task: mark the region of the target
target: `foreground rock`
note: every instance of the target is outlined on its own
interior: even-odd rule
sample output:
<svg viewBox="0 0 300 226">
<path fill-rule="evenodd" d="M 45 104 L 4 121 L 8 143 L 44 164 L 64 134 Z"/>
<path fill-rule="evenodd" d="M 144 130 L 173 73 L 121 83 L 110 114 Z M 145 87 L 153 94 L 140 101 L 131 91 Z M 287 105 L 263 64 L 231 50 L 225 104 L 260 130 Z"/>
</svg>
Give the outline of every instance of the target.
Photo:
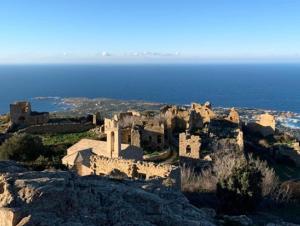
<svg viewBox="0 0 300 226">
<path fill-rule="evenodd" d="M 20 225 L 135 225 L 214 225 L 213 220 L 210 215 L 203 210 L 198 209 L 191 205 L 181 193 L 165 189 L 157 186 L 153 183 L 145 183 L 129 181 L 116 180 L 100 177 L 93 176 L 87 177 L 78 177 L 68 172 L 61 171 L 57 172 L 44 171 L 42 172 L 26 171 L 20 167 L 16 172 L 0 170 L 0 226 Z"/>
</svg>

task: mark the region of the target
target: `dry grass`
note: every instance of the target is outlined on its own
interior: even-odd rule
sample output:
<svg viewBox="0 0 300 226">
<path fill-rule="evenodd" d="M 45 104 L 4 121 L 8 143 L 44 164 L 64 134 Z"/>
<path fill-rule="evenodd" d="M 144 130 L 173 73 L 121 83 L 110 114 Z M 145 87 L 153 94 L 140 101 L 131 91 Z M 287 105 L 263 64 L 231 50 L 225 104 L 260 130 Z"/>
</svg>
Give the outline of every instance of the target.
<svg viewBox="0 0 300 226">
<path fill-rule="evenodd" d="M 191 168 L 184 166 L 181 169 L 181 185 L 182 191 L 187 192 L 211 192 L 215 191 L 217 182 L 217 177 L 212 173 L 210 169 L 202 171 L 200 174 L 195 173 Z"/>
</svg>

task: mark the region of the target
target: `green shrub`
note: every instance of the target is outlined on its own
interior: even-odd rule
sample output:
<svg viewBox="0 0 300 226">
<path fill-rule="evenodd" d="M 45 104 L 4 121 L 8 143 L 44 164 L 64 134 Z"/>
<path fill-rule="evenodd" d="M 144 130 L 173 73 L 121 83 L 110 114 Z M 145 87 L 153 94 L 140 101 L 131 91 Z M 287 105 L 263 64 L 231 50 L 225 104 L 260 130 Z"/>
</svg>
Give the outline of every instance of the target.
<svg viewBox="0 0 300 226">
<path fill-rule="evenodd" d="M 22 135 L 17 135 L 13 136 L 4 142 L 0 147 L 0 160 L 13 160 L 23 162 L 28 162 L 36 160 L 43 152 L 44 151 L 44 147 L 42 143 L 42 141 L 38 136 L 34 136 L 26 134 L 20 134 Z"/>
<path fill-rule="evenodd" d="M 255 210 L 255 209 L 261 200 L 262 196 L 262 173 L 254 164 L 250 164 L 244 161 L 237 165 L 233 167 L 230 173 L 226 177 L 218 178 L 217 189 L 217 196 L 219 200 L 219 207 L 222 212 L 239 213 L 243 213 Z"/>
</svg>

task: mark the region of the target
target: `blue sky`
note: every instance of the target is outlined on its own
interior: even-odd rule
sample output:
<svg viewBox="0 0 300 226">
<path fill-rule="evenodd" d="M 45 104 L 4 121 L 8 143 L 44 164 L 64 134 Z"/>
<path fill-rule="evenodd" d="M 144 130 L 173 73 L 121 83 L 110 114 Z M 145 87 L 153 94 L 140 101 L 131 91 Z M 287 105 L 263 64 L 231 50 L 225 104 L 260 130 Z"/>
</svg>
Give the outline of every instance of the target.
<svg viewBox="0 0 300 226">
<path fill-rule="evenodd" d="M 213 0 L 128 0 L 0 0 L 0 63 L 85 63 L 120 62 L 238 62 L 250 61 L 300 62 L 300 0 Z"/>
</svg>

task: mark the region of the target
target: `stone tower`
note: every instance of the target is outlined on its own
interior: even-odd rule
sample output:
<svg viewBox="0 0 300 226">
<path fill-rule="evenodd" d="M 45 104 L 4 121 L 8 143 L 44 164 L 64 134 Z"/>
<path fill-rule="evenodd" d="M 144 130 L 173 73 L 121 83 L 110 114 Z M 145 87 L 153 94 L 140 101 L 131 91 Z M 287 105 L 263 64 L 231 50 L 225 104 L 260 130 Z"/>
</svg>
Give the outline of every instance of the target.
<svg viewBox="0 0 300 226">
<path fill-rule="evenodd" d="M 187 133 L 180 133 L 179 138 L 179 156 L 182 157 L 196 159 L 200 159 L 201 149 L 200 151 L 201 145 L 201 140 L 200 136 L 195 135 L 191 135 Z"/>
<path fill-rule="evenodd" d="M 16 125 L 22 124 L 20 125 L 26 124 L 31 113 L 31 106 L 29 102 L 17 102 L 15 103 L 10 105 L 10 112 L 11 122 L 14 124 L 18 124 Z"/>
<path fill-rule="evenodd" d="M 111 119 L 105 119 L 105 132 L 107 136 L 107 150 L 108 156 L 110 156 L 112 158 L 118 158 L 120 157 L 121 145 L 121 133 L 119 125 L 117 120 Z"/>
</svg>

